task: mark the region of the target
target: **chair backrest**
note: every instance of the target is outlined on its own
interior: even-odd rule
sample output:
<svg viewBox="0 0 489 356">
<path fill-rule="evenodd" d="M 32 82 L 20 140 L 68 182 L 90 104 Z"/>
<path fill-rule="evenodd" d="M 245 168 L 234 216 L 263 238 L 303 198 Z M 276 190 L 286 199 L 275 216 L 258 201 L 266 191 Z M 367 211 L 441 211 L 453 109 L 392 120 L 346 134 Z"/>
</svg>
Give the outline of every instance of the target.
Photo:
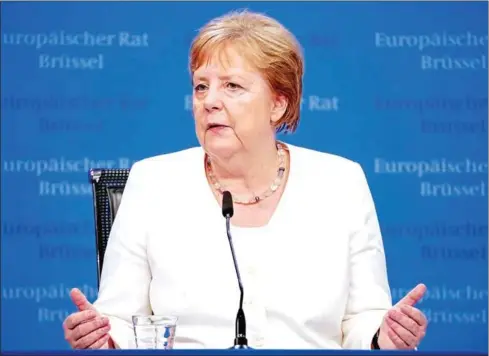
<svg viewBox="0 0 489 356">
<path fill-rule="evenodd" d="M 92 185 L 93 199 L 96 245 L 97 271 L 98 284 L 100 283 L 100 279 L 103 266 L 105 252 L 113 223 L 119 207 L 124 189 L 129 175 L 130 169 L 91 169 L 89 172 L 89 180 Z"/>
</svg>

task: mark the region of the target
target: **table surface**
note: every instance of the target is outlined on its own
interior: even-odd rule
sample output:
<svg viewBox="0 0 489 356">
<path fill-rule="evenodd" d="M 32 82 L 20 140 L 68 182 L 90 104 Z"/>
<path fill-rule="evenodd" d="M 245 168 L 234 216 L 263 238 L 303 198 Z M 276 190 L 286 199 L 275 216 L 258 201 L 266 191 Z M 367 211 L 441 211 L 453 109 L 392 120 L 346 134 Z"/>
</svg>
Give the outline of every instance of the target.
<svg viewBox="0 0 489 356">
<path fill-rule="evenodd" d="M 478 356 L 487 355 L 487 353 L 467 352 L 462 351 L 458 352 L 447 352 L 421 351 L 423 350 L 414 351 L 362 350 L 262 350 L 254 350 L 250 349 L 246 350 L 216 350 L 203 349 L 199 350 L 77 350 L 55 351 L 2 351 L 1 356 L 19 356 L 23 355 L 28 356 L 75 356 L 90 355 L 94 356 L 99 355 L 123 356 L 136 355 L 140 356 L 167 355 L 183 356 L 187 355 L 191 355 L 195 356 L 200 355 L 226 356 L 231 355 L 258 355 L 263 356 L 267 355 L 278 356 L 310 356 L 333 355 L 370 355 L 373 353 L 384 355 L 407 356 L 407 355 L 426 356 L 451 355 Z"/>
</svg>

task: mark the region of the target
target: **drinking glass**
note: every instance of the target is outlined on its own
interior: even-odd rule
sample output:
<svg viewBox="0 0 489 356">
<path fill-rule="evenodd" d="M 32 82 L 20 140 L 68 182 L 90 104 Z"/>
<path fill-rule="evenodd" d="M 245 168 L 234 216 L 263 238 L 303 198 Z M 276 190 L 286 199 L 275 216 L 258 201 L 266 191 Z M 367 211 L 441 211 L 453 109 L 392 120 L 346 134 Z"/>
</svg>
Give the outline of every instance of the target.
<svg viewBox="0 0 489 356">
<path fill-rule="evenodd" d="M 173 349 L 174 340 L 177 322 L 178 318 L 174 316 L 167 316 L 149 315 L 145 316 L 137 315 L 132 317 L 136 348 L 139 349 L 164 349 L 169 350 Z"/>
</svg>

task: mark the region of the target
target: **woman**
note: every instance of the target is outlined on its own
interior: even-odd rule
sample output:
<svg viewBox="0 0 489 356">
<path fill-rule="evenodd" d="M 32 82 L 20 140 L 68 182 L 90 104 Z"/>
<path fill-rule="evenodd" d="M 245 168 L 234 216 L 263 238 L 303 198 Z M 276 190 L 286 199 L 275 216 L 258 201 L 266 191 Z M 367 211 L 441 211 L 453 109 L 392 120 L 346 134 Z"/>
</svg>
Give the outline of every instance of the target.
<svg viewBox="0 0 489 356">
<path fill-rule="evenodd" d="M 414 305 L 425 293 L 425 285 L 419 285 L 395 306 L 391 305 L 382 240 L 372 199 L 363 171 L 358 164 L 343 158 L 278 142 L 275 133 L 282 131 L 294 132 L 298 124 L 302 88 L 303 62 L 298 44 L 292 35 L 273 19 L 254 13 L 243 12 L 228 14 L 207 24 L 192 43 L 190 61 L 193 86 L 193 110 L 199 147 L 143 160 L 133 166 L 111 234 L 105 258 L 98 300 L 92 306 L 77 289 L 71 293 L 78 310 L 64 322 L 65 337 L 73 348 L 130 348 L 133 337 L 131 316 L 137 314 L 176 315 L 179 319 L 174 348 L 229 348 L 234 338 L 234 324 L 239 295 L 220 206 L 224 189 L 234 196 L 233 237 L 245 289 L 245 308 L 249 344 L 252 348 L 305 349 L 315 348 L 384 349 L 412 349 L 418 345 L 425 333 L 426 319 Z"/>
</svg>

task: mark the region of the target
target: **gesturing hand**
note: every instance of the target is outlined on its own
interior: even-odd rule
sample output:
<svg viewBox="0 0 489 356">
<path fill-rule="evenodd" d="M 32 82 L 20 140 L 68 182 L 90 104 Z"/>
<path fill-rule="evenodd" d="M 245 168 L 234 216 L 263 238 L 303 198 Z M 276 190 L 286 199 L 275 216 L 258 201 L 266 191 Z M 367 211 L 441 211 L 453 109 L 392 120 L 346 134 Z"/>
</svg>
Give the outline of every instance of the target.
<svg viewBox="0 0 489 356">
<path fill-rule="evenodd" d="M 77 289 L 73 289 L 70 295 L 73 302 L 79 310 L 66 318 L 63 324 L 65 338 L 73 349 L 96 349 L 109 348 L 109 342 L 110 338 L 108 332 L 110 329 L 109 320 L 101 316 L 88 301 L 83 293 Z"/>
<path fill-rule="evenodd" d="M 381 349 L 413 349 L 418 346 L 421 341 L 425 336 L 427 324 L 427 320 L 423 313 L 413 306 L 424 296 L 427 287 L 423 284 L 419 284 L 394 306 L 385 316 L 379 332 L 378 344 Z"/>
</svg>

